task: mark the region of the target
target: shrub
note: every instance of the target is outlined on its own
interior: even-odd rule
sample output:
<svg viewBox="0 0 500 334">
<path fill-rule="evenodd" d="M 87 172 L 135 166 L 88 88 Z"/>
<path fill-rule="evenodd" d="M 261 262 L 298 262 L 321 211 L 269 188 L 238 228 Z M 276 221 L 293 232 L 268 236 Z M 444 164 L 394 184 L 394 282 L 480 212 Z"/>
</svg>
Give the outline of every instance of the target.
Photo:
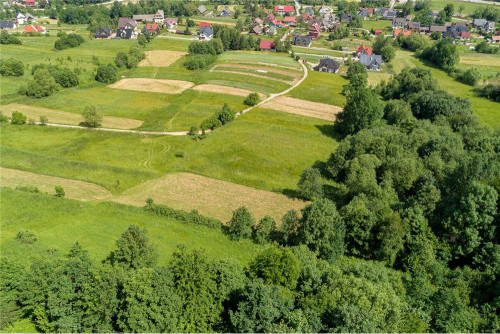
<svg viewBox="0 0 500 334">
<path fill-rule="evenodd" d="M 77 34 L 69 34 L 67 35 L 61 35 L 59 39 L 54 43 L 54 48 L 57 50 L 62 50 L 70 48 L 76 47 L 82 44 L 84 41 L 83 37 Z"/>
<path fill-rule="evenodd" d="M 10 34 L 5 30 L 2 30 L 0 34 L 0 44 L 16 44 L 21 45 L 22 43 L 22 41 L 15 36 Z"/>
<path fill-rule="evenodd" d="M 27 230 L 19 230 L 16 236 L 16 240 L 24 244 L 34 244 L 37 240 L 37 236 L 34 232 Z"/>
<path fill-rule="evenodd" d="M 123 67 L 127 65 L 127 54 L 124 52 L 118 52 L 118 53 L 115 58 L 115 63 L 117 67 Z"/>
<path fill-rule="evenodd" d="M 323 183 L 321 175 L 319 170 L 315 168 L 306 168 L 303 172 L 297 185 L 300 195 L 304 198 L 310 200 L 319 198 L 323 196 Z"/>
<path fill-rule="evenodd" d="M 192 125 L 190 129 L 188 134 L 192 136 L 195 135 L 197 135 L 199 132 L 199 127 L 196 125 Z"/>
<path fill-rule="evenodd" d="M 239 240 L 243 238 L 250 238 L 252 234 L 252 228 L 254 224 L 254 220 L 250 213 L 246 207 L 241 207 L 233 212 L 232 218 L 228 225 L 227 232 L 230 238 L 234 240 Z"/>
<path fill-rule="evenodd" d="M 0 123 L 8 122 L 9 120 L 9 118 L 6 114 L 5 116 L 1 110 L 0 112 Z"/>
<path fill-rule="evenodd" d="M 475 51 L 479 53 L 493 54 L 498 53 L 499 49 L 498 47 L 492 47 L 487 41 L 483 40 L 475 46 Z"/>
<path fill-rule="evenodd" d="M 259 95 L 256 93 L 250 93 L 244 101 L 244 105 L 245 104 L 249 106 L 255 106 L 259 101 Z"/>
<path fill-rule="evenodd" d="M 21 191 L 33 193 L 42 193 L 37 187 L 33 186 L 18 186 L 14 189 Z"/>
<path fill-rule="evenodd" d="M 85 109 L 82 114 L 84 118 L 84 126 L 95 128 L 100 127 L 103 119 L 102 114 L 99 108 L 95 105 L 90 105 L 85 108 Z"/>
<path fill-rule="evenodd" d="M 500 85 L 489 84 L 484 86 L 475 88 L 474 91 L 478 96 L 483 97 L 489 99 L 493 101 L 500 102 Z"/>
<path fill-rule="evenodd" d="M 26 123 L 27 117 L 20 112 L 16 111 L 15 110 L 12 114 L 11 123 L 17 125 L 22 125 Z"/>
<path fill-rule="evenodd" d="M 272 235 L 276 230 L 276 224 L 274 220 L 269 216 L 265 216 L 265 217 L 261 219 L 258 225 L 254 226 L 253 231 L 253 238 L 256 243 L 261 244 L 266 244 L 272 241 Z"/>
<path fill-rule="evenodd" d="M 217 113 L 216 114 L 217 119 L 219 120 L 222 125 L 224 125 L 234 120 L 235 118 L 235 113 L 232 109 L 228 108 L 230 107 L 226 104 L 225 103 L 221 110 Z"/>
<path fill-rule="evenodd" d="M 24 67 L 22 62 L 13 58 L 9 58 L 1 61 L 0 66 L 0 74 L 3 76 L 23 76 L 24 74 Z"/>
<path fill-rule="evenodd" d="M 44 115 L 41 115 L 39 119 L 39 122 L 41 126 L 45 126 L 48 122 L 48 117 Z"/>
<path fill-rule="evenodd" d="M 25 89 L 26 95 L 37 98 L 45 97 L 50 95 L 57 90 L 57 84 L 54 78 L 47 69 L 40 68 L 35 71 L 34 79 L 29 81 Z"/>
<path fill-rule="evenodd" d="M 168 206 L 164 205 L 158 205 L 154 204 L 152 199 L 148 199 L 146 202 L 147 204 L 144 208 L 145 211 L 155 214 L 159 216 L 163 216 L 168 218 L 172 218 L 179 221 L 183 223 L 187 223 L 206 226 L 211 228 L 220 229 L 222 225 L 221 221 L 216 219 L 207 217 L 201 214 L 195 210 L 188 212 L 181 210 L 176 210 Z"/>
<path fill-rule="evenodd" d="M 72 87 L 78 85 L 79 81 L 79 79 L 77 75 L 72 71 L 68 68 L 59 68 L 57 69 L 51 72 L 51 73 L 57 83 L 63 87 L 68 88 L 68 87 Z"/>
<path fill-rule="evenodd" d="M 106 65 L 100 65 L 97 70 L 96 77 L 95 75 L 95 80 L 104 83 L 109 84 L 117 81 L 118 79 L 118 72 L 117 67 L 112 64 L 108 64 Z"/>
<path fill-rule="evenodd" d="M 63 197 L 65 196 L 65 192 L 63 188 L 60 186 L 55 186 L 55 196 L 58 197 Z"/>
</svg>

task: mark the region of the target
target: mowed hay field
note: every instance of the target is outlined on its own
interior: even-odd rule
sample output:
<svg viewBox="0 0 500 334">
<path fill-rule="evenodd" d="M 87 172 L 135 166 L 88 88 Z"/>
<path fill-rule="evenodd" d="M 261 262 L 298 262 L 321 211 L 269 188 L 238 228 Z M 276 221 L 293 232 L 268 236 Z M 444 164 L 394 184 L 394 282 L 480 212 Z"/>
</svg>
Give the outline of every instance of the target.
<svg viewBox="0 0 500 334">
<path fill-rule="evenodd" d="M 139 91 L 160 93 L 175 94 L 180 94 L 185 90 L 193 86 L 195 84 L 187 81 L 178 80 L 152 79 L 146 78 L 126 78 L 107 86 L 110 88 Z"/>
<path fill-rule="evenodd" d="M 93 203 L 79 201 L 42 194 L 34 194 L 0 187 L 0 214 L 2 218 L 2 227 L 0 231 L 0 250 L 3 256 L 7 256 L 23 264 L 29 264 L 32 259 L 49 256 L 64 257 L 77 240 L 90 254 L 93 260 L 101 261 L 116 247 L 115 242 L 132 223 L 146 229 L 149 237 L 159 250 L 159 265 L 167 264 L 178 245 L 185 245 L 188 249 L 205 248 L 207 256 L 214 259 L 231 258 L 245 265 L 263 248 L 249 240 L 232 241 L 219 230 L 197 225 L 181 223 L 175 220 L 146 213 L 143 209 L 110 202 Z M 15 238 L 19 230 L 30 230 L 37 234 L 37 242 L 31 245 L 17 242 Z"/>
<path fill-rule="evenodd" d="M 223 94 L 238 96 L 242 96 L 246 97 L 247 96 L 251 93 L 253 93 L 253 91 L 244 89 L 227 86 L 216 85 L 210 84 L 203 84 L 195 86 L 191 89 L 199 91 L 216 93 Z M 262 99 L 266 97 L 266 95 L 261 93 L 258 93 L 259 97 Z"/>
<path fill-rule="evenodd" d="M 289 198 L 284 195 L 249 187 L 190 173 L 171 173 L 161 178 L 149 181 L 124 192 L 121 196 L 118 196 L 112 200 L 125 204 L 143 206 L 147 198 L 151 198 L 160 204 L 166 204 L 174 208 L 189 211 L 195 209 L 207 216 L 220 219 L 224 222 L 229 221 L 233 211 L 242 206 L 247 207 L 254 217 L 259 219 L 266 215 L 271 215 L 278 224 L 285 213 L 292 209 L 301 210 L 307 203 L 303 201 Z"/>
<path fill-rule="evenodd" d="M 179 59 L 188 53 L 180 51 L 156 50 L 152 51 L 145 51 L 145 58 L 137 65 L 140 67 L 150 66 L 163 67 L 168 67 Z"/>
<path fill-rule="evenodd" d="M 310 117 L 333 121 L 336 119 L 336 114 L 342 111 L 341 107 L 334 106 L 322 103 L 307 101 L 284 96 L 280 96 L 259 106 L 262 108 L 272 109 L 294 114 Z"/>
<path fill-rule="evenodd" d="M 55 194 L 55 186 L 61 186 L 64 190 L 68 198 L 84 201 L 96 201 L 109 198 L 111 194 L 107 189 L 91 183 L 57 177 L 33 173 L 12 169 L 0 167 L 0 182 L 1 186 L 14 188 L 18 186 L 36 186 L 42 191 L 51 194 Z"/>
<path fill-rule="evenodd" d="M 348 83 L 348 80 L 342 76 L 338 74 L 327 73 L 314 71 L 309 71 L 308 76 L 303 83 L 288 93 L 286 96 L 309 101 L 333 105 L 339 107 L 343 107 L 346 101 L 345 96 L 341 94 L 344 85 Z"/>
<path fill-rule="evenodd" d="M 14 103 L 2 106 L 0 106 L 0 111 L 10 117 L 14 111 L 22 112 L 26 116 L 38 122 L 41 115 L 42 116 L 47 116 L 49 123 L 65 124 L 72 125 L 80 125 L 84 120 L 81 114 L 32 106 Z M 108 116 L 103 116 L 102 127 L 106 128 L 127 129 L 132 129 L 141 126 L 143 122 L 139 120 Z"/>
</svg>

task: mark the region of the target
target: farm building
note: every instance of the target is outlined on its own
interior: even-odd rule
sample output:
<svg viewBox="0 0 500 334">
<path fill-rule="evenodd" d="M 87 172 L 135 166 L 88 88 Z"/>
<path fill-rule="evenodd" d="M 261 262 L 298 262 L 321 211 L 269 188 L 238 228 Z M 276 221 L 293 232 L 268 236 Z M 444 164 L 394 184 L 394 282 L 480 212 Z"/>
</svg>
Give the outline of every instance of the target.
<svg viewBox="0 0 500 334">
<path fill-rule="evenodd" d="M 155 14 L 139 14 L 137 15 L 133 15 L 132 20 L 134 20 L 136 22 L 153 22 Z"/>
<path fill-rule="evenodd" d="M 337 73 L 340 68 L 340 64 L 337 62 L 333 60 L 328 58 L 325 58 L 320 60 L 319 64 L 313 68 L 313 70 L 322 72 L 333 73 Z"/>
</svg>

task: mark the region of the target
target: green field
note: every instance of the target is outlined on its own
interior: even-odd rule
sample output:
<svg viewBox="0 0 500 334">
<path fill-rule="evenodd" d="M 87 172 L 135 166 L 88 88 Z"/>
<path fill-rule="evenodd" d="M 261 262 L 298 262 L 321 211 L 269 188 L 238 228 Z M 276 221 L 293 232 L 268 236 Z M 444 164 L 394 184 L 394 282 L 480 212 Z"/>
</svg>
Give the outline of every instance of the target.
<svg viewBox="0 0 500 334">
<path fill-rule="evenodd" d="M 0 249 L 3 255 L 25 264 L 29 264 L 33 258 L 52 256 L 60 257 L 65 255 L 73 244 L 78 241 L 84 248 L 88 249 L 91 256 L 95 261 L 101 261 L 114 249 L 116 239 L 132 224 L 147 228 L 150 239 L 156 244 L 160 254 L 160 264 L 166 264 L 177 245 L 183 244 L 190 248 L 205 248 L 207 255 L 213 258 L 231 257 L 245 265 L 253 257 L 260 247 L 249 240 L 236 242 L 230 241 L 221 231 L 202 226 L 187 224 L 146 213 L 142 209 L 113 203 L 91 203 L 59 198 L 50 195 L 36 194 L 0 187 L 2 226 L 0 237 Z M 19 243 L 15 238 L 19 230 L 30 230 L 37 234 L 38 240 L 32 245 Z"/>
<path fill-rule="evenodd" d="M 431 3 L 430 8 L 433 9 L 442 9 L 448 4 L 453 4 L 454 6 L 455 14 L 459 14 L 459 10 L 460 6 L 463 6 L 464 10 L 460 13 L 465 14 L 472 14 L 476 8 L 483 7 L 491 6 L 492 5 L 473 3 L 464 1 L 456 0 L 433 0 L 429 3 Z M 499 8 L 500 8 L 500 6 L 494 6 L 492 7 Z"/>
<path fill-rule="evenodd" d="M 299 86 L 287 94 L 287 96 L 317 102 L 325 103 L 343 107 L 345 103 L 345 96 L 341 94 L 343 87 L 349 81 L 339 74 L 334 74 L 311 71 L 310 70 L 307 79 Z"/>
</svg>

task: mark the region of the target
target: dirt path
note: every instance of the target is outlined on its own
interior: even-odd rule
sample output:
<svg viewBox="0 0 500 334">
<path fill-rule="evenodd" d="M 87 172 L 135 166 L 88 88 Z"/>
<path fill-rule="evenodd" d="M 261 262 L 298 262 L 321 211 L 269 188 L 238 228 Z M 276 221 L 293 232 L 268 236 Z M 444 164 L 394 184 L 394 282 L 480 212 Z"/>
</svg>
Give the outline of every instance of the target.
<svg viewBox="0 0 500 334">
<path fill-rule="evenodd" d="M 101 128 L 95 128 L 90 130 L 100 131 L 104 131 L 126 133 L 130 133 L 148 135 L 162 135 L 181 136 L 188 135 L 190 131 L 180 131 L 176 132 L 162 131 L 152 131 L 130 130 L 123 129 Z M 243 110 L 239 113 L 235 115 L 237 117 L 255 108 L 260 106 L 265 103 L 270 101 L 279 96 L 285 95 L 286 94 L 301 84 L 308 76 L 308 71 L 305 65 L 300 61 L 299 63 L 303 69 L 304 73 L 303 77 L 296 82 L 289 88 L 279 93 L 273 94 L 256 105 Z M 80 129 L 84 129 L 89 130 L 90 128 L 81 126 L 51 123 L 47 123 L 46 126 Z M 40 124 L 39 122 L 35 122 L 35 124 Z M 206 131 L 207 133 L 211 131 Z"/>
</svg>

